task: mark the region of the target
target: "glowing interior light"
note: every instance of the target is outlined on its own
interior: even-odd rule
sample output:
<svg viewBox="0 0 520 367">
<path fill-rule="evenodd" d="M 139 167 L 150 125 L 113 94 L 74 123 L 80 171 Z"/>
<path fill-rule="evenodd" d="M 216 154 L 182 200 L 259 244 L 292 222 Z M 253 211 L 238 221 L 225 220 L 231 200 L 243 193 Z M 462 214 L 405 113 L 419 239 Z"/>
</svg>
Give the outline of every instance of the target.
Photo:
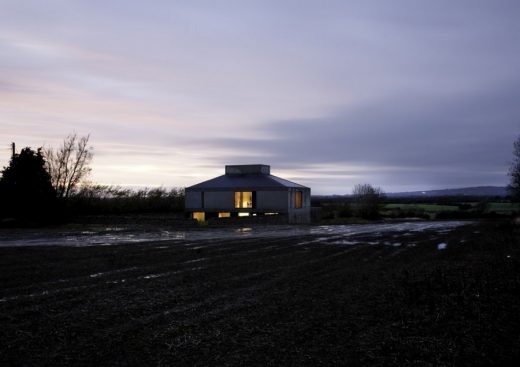
<svg viewBox="0 0 520 367">
<path fill-rule="evenodd" d="M 235 192 L 234 199 L 235 204 L 235 208 L 253 208 L 253 192 Z"/>
<path fill-rule="evenodd" d="M 296 191 L 295 194 L 295 208 L 302 208 L 302 191 Z"/>
<path fill-rule="evenodd" d="M 200 222 L 205 220 L 205 213 L 203 212 L 193 212 L 192 214 L 192 218 L 195 219 Z"/>
</svg>

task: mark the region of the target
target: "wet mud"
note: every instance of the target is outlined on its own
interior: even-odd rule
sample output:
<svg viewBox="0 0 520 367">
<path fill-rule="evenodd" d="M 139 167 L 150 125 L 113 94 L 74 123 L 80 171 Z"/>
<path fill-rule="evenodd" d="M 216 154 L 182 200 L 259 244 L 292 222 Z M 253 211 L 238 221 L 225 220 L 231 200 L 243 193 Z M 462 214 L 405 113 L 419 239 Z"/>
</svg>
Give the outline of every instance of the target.
<svg viewBox="0 0 520 367">
<path fill-rule="evenodd" d="M 260 233 L 259 228 L 222 230 L 226 235 L 149 238 L 133 242 L 123 235 L 112 241 L 99 241 L 108 246 L 59 240 L 73 235 L 79 242 L 90 235 L 112 235 L 124 229 L 95 234 L 45 234 L 45 243 L 55 241 L 57 246 L 48 246 L 43 243 L 5 243 L 25 240 L 5 231 L 0 252 L 0 353 L 2 365 L 22 366 L 113 366 L 162 365 L 211 366 L 454 365 L 510 364 L 519 357 L 520 343 L 520 267 L 519 234 L 507 224 L 455 224 L 438 226 L 431 223 L 420 228 L 402 224 L 398 227 L 307 227 L 293 230 L 283 226 Z M 35 242 L 38 237 L 26 233 Z"/>
</svg>

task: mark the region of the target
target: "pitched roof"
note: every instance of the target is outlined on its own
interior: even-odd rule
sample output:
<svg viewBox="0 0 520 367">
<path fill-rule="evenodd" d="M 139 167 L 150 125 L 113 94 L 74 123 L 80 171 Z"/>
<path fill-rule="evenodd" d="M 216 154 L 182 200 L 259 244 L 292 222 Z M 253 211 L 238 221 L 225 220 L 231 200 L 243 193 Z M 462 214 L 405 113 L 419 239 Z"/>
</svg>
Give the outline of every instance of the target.
<svg viewBox="0 0 520 367">
<path fill-rule="evenodd" d="M 186 189 L 229 189 L 272 188 L 299 188 L 304 189 L 308 187 L 271 175 L 261 174 L 244 174 L 240 175 L 223 175 L 203 182 L 189 187 Z"/>
</svg>

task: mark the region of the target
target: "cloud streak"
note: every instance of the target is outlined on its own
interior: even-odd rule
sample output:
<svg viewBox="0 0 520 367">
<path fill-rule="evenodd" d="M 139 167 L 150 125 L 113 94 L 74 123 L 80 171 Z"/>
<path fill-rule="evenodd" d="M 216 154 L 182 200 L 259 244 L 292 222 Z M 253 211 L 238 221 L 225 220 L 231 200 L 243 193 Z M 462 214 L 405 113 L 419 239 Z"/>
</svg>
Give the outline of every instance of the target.
<svg viewBox="0 0 520 367">
<path fill-rule="evenodd" d="M 377 180 L 379 184 L 389 186 L 393 176 L 397 181 L 405 181 L 418 186 L 442 185 L 453 186 L 475 183 L 484 184 L 502 184 L 507 170 L 511 149 L 509 142 L 518 129 L 520 117 L 520 84 L 497 90 L 490 90 L 454 98 L 446 98 L 424 95 L 405 95 L 320 118 L 273 122 L 263 126 L 268 135 L 278 137 L 274 139 L 220 139 L 205 142 L 215 146 L 216 151 L 222 146 L 234 146 L 240 149 L 249 149 L 261 152 L 258 156 L 259 160 L 270 159 L 285 169 L 300 169 L 304 166 L 317 167 L 321 165 L 334 164 L 334 168 L 327 173 L 332 176 L 353 175 L 358 179 Z M 346 180 L 351 186 L 355 180 Z"/>
</svg>

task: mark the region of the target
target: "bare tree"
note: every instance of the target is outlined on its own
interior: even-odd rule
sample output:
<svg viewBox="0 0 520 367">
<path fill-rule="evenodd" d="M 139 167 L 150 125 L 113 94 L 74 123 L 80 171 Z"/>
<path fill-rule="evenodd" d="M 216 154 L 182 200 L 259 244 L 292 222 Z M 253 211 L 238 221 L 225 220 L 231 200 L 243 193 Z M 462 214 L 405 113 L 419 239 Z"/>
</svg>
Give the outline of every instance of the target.
<svg viewBox="0 0 520 367">
<path fill-rule="evenodd" d="M 79 137 L 75 132 L 65 138 L 60 148 L 55 150 L 51 148 L 46 148 L 44 152 L 47 164 L 47 169 L 51 177 L 52 184 L 56 191 L 59 198 L 66 198 L 73 193 L 78 184 L 88 176 L 91 170 L 90 165 L 93 156 L 92 147 L 88 147 L 88 143 L 90 135 Z"/>
<path fill-rule="evenodd" d="M 520 135 L 514 143 L 514 148 L 513 152 L 514 156 L 509 172 L 509 176 L 511 177 L 509 186 L 508 187 L 512 196 L 515 201 L 520 201 Z"/>
<path fill-rule="evenodd" d="M 382 204 L 384 200 L 384 196 L 383 192 L 380 188 L 376 187 L 376 188 L 369 184 L 358 184 L 353 188 L 354 211 L 357 216 L 362 217 L 368 219 L 374 219 L 379 217 L 379 212 L 381 208 Z"/>
</svg>

